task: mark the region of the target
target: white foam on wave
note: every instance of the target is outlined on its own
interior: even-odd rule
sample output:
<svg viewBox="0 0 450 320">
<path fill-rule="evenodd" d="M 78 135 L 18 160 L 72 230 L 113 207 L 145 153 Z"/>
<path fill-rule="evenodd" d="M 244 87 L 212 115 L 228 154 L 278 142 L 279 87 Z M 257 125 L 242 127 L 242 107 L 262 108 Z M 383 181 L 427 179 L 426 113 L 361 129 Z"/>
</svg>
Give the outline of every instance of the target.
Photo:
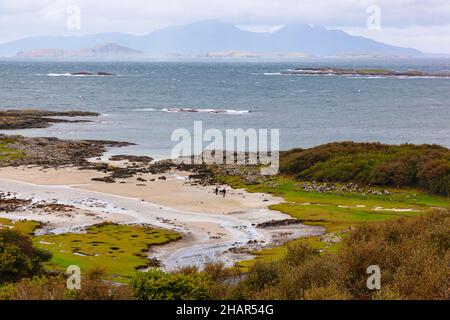
<svg viewBox="0 0 450 320">
<path fill-rule="evenodd" d="M 450 77 L 440 76 L 417 76 L 397 75 L 348 75 L 340 75 L 348 78 L 359 79 L 386 79 L 390 78 L 401 79 L 407 79 L 405 80 L 412 79 L 450 79 Z"/>
<path fill-rule="evenodd" d="M 45 75 L 47 76 L 54 77 L 89 77 L 100 76 L 95 74 L 90 75 L 86 74 L 79 74 L 61 73 L 62 74 L 56 73 L 49 73 Z"/>
<path fill-rule="evenodd" d="M 99 74 L 80 74 L 62 73 L 48 73 L 47 75 L 46 73 L 45 76 L 54 77 L 105 77 L 105 75 Z M 35 74 L 38 76 L 41 76 L 45 74 Z M 113 76 L 117 76 L 119 75 L 115 75 Z"/>
<path fill-rule="evenodd" d="M 268 76 L 273 75 L 283 75 L 283 74 L 279 72 L 275 72 L 271 73 L 270 72 L 267 72 L 263 74 Z"/>
<path fill-rule="evenodd" d="M 68 76 L 73 76 L 69 73 L 64 73 L 60 74 L 56 73 L 49 73 L 45 75 L 53 77 Z"/>
<path fill-rule="evenodd" d="M 157 112 L 180 113 L 203 113 L 212 114 L 235 115 L 242 115 L 251 113 L 251 111 L 249 110 L 243 110 L 221 109 L 208 109 L 186 108 L 164 108 L 160 109 L 150 108 L 144 108 L 140 109 L 135 109 L 132 111 L 141 112 Z"/>
</svg>

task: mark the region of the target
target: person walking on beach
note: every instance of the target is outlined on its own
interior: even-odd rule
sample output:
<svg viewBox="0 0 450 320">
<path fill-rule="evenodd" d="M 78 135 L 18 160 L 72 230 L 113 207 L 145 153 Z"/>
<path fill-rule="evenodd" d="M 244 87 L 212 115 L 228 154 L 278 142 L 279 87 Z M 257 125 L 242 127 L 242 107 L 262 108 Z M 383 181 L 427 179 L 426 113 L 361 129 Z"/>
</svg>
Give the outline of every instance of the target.
<svg viewBox="0 0 450 320">
<path fill-rule="evenodd" d="M 226 189 L 225 188 L 220 192 L 222 193 L 224 198 L 225 198 L 226 194 Z"/>
<path fill-rule="evenodd" d="M 217 196 L 219 192 L 219 188 L 217 185 L 214 192 Z"/>
</svg>

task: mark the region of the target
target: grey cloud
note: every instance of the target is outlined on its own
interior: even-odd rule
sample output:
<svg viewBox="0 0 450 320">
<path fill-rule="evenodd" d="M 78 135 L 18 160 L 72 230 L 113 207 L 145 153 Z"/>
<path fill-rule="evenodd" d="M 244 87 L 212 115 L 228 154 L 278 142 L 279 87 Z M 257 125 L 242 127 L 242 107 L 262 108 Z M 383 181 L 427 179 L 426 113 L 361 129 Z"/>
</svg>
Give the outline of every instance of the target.
<svg viewBox="0 0 450 320">
<path fill-rule="evenodd" d="M 66 7 L 73 4 L 79 5 L 82 11 L 82 29 L 78 33 L 93 33 L 115 31 L 135 33 L 146 33 L 158 28 L 176 24 L 183 24 L 205 19 L 219 19 L 239 25 L 249 26 L 254 25 L 276 26 L 291 23 L 298 23 L 351 28 L 364 28 L 367 20 L 366 8 L 375 3 L 381 8 L 382 27 L 405 30 L 420 27 L 423 32 L 429 32 L 431 37 L 435 27 L 450 36 L 450 30 L 447 26 L 450 22 L 450 0 L 444 0 L 315 0 L 152 0 L 129 0 L 125 1 L 109 0 L 0 0 L 0 41 L 24 36 L 44 34 L 73 34 L 78 32 L 66 30 Z"/>
</svg>

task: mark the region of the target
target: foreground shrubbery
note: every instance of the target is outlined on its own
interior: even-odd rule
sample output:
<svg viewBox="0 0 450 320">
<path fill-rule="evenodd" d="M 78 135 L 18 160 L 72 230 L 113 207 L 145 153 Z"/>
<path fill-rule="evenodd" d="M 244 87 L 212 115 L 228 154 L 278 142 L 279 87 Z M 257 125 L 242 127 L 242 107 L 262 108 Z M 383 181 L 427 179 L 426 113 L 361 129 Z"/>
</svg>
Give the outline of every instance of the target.
<svg viewBox="0 0 450 320">
<path fill-rule="evenodd" d="M 17 231 L 8 229 L 0 229 L 0 284 L 5 282 L 16 281 L 23 277 L 38 275 L 42 273 L 42 262 L 48 261 L 51 257 L 51 254 L 47 252 L 34 247 L 31 239 L 29 236 Z"/>
<path fill-rule="evenodd" d="M 387 145 L 375 143 L 340 142 L 342 143 L 332 143 L 304 150 L 296 149 L 281 153 L 280 169 L 283 174 L 295 175 L 299 180 L 312 180 L 328 182 L 356 182 L 367 184 L 398 187 L 405 186 L 422 188 L 431 193 L 450 197 L 450 149 L 435 145 Z"/>
<path fill-rule="evenodd" d="M 150 271 L 143 273 L 138 273 L 132 280 L 130 284 L 134 291 L 137 298 L 143 300 L 200 300 L 208 298 L 208 287 L 210 286 L 211 282 L 210 278 L 204 273 L 192 272 L 185 274 L 181 273 L 171 274 L 155 269 L 151 269 Z"/>
<path fill-rule="evenodd" d="M 0 299 L 158 299 L 164 300 L 169 299 L 450 299 L 450 210 L 435 209 L 428 214 L 418 217 L 373 224 L 361 224 L 351 231 L 337 253 L 323 253 L 311 248 L 302 242 L 295 242 L 288 246 L 286 255 L 281 260 L 256 263 L 245 276 L 233 269 L 226 269 L 218 264 L 210 264 L 201 272 L 194 268 L 185 268 L 176 273 L 165 273 L 155 268 L 145 273 L 137 273 L 127 286 L 104 281 L 105 275 L 101 269 L 92 270 L 82 277 L 81 290 L 66 290 L 65 276 L 42 276 L 31 279 L 23 279 L 14 284 L 0 285 Z M 369 265 L 378 265 L 381 269 L 381 290 L 372 291 L 367 289 L 366 282 L 368 275 L 366 271 Z M 6 265 L 1 265 L 4 271 Z"/>
<path fill-rule="evenodd" d="M 442 209 L 435 209 L 429 214 L 419 217 L 374 224 L 362 224 L 349 234 L 338 253 L 323 253 L 311 248 L 302 242 L 296 242 L 288 246 L 287 253 L 282 260 L 257 262 L 245 276 L 226 269 L 216 264 L 210 265 L 202 272 L 186 269 L 177 274 L 168 274 L 154 270 L 146 274 L 138 274 L 132 282 L 136 297 L 140 299 L 331 299 L 335 300 L 344 299 L 450 299 L 450 211 Z M 378 265 L 381 269 L 381 290 L 368 290 L 366 283 L 368 277 L 367 268 L 372 265 Z"/>
<path fill-rule="evenodd" d="M 133 293 L 130 287 L 126 285 L 112 283 L 103 280 L 106 276 L 103 269 L 99 268 L 95 268 L 88 271 L 81 279 L 81 290 L 67 290 L 66 279 L 65 275 L 49 276 L 42 276 L 30 278 L 25 278 L 14 284 L 11 283 L 0 287 L 0 299 L 13 300 L 106 300 L 125 300 L 134 299 Z"/>
<path fill-rule="evenodd" d="M 450 220 L 450 212 L 445 210 L 436 210 L 428 215 L 412 219 L 404 219 L 376 224 L 364 224 L 357 227 L 344 242 L 341 250 L 334 254 L 321 254 L 301 243 L 291 245 L 285 258 L 276 262 L 259 262 L 252 267 L 247 278 L 239 283 L 232 291 L 228 290 L 224 298 L 261 299 L 450 299 Z M 377 265 L 381 268 L 382 290 L 371 291 L 367 289 L 366 282 L 368 276 L 366 270 L 369 265 Z"/>
</svg>

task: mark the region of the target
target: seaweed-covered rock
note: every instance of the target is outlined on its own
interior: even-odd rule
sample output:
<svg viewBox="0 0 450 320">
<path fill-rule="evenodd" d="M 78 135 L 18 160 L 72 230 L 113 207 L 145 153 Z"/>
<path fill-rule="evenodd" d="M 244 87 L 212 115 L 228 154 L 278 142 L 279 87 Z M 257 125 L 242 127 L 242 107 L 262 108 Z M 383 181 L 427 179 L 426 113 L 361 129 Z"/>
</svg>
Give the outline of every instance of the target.
<svg viewBox="0 0 450 320">
<path fill-rule="evenodd" d="M 109 176 L 105 176 L 107 177 L 95 178 L 90 179 L 93 181 L 95 181 L 109 183 L 114 183 L 117 181 L 113 180 L 115 179 Z"/>
</svg>

